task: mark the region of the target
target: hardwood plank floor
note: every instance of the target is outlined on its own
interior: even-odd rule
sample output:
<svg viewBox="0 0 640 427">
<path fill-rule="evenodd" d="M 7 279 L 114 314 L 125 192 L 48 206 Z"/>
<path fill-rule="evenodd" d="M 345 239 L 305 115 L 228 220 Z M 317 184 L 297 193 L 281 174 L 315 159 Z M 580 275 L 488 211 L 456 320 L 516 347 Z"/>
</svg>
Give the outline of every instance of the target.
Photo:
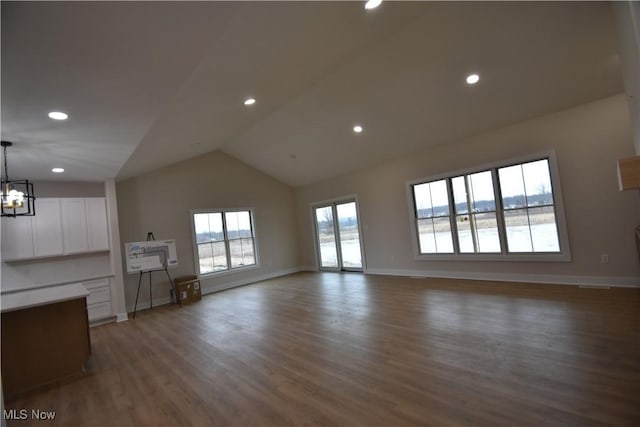
<svg viewBox="0 0 640 427">
<path fill-rule="evenodd" d="M 93 355 L 88 373 L 82 377 L 6 403 L 6 409 L 37 409 L 57 412 L 54 422 L 9 420 L 8 425 L 130 426 L 191 425 L 232 426 L 341 425 L 393 426 L 416 425 L 451 426 L 640 426 L 640 289 L 582 289 L 577 287 L 370 276 L 357 274 L 301 273 L 205 296 L 201 302 L 181 308 L 173 305 L 140 312 L 135 320 L 92 328 Z"/>
</svg>

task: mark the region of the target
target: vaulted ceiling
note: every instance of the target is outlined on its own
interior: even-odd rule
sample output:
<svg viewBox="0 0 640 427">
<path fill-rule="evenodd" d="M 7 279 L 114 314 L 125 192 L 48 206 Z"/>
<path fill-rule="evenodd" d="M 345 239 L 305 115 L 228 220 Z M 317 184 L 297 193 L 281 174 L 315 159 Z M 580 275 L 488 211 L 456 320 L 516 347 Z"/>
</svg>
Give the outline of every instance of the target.
<svg viewBox="0 0 640 427">
<path fill-rule="evenodd" d="M 385 2 L 377 9 L 366 11 L 360 2 L 2 2 L 2 139 L 16 143 L 9 151 L 10 178 L 93 181 L 111 178 L 124 179 L 211 151 L 221 150 L 290 185 L 299 186 L 376 164 L 420 149 L 622 92 L 623 87 L 612 15 L 608 3 L 593 2 Z M 49 111 L 64 111 L 70 115 L 67 121 L 53 121 L 46 116 Z M 477 85 L 467 85 L 464 78 L 473 71 L 481 75 Z M 242 101 L 252 95 L 258 102 L 248 108 Z M 52 175 L 51 167 L 64 167 L 65 174 Z M 358 135 L 351 130 L 356 123 L 365 129 Z"/>
</svg>

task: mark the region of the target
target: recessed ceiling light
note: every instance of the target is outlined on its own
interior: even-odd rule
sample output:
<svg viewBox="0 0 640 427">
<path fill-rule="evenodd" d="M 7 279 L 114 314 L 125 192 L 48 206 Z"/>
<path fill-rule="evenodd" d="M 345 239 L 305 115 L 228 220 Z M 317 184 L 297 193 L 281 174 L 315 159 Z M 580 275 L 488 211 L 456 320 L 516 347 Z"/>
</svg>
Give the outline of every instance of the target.
<svg viewBox="0 0 640 427">
<path fill-rule="evenodd" d="M 52 168 L 52 172 L 55 173 L 63 173 L 65 171 L 64 168 L 63 168 L 55 167 L 57 168 Z"/>
<path fill-rule="evenodd" d="M 378 7 L 382 2 L 382 0 L 368 0 L 365 4 L 365 8 L 366 10 L 370 10 Z"/>
<path fill-rule="evenodd" d="M 48 117 L 55 120 L 66 120 L 68 117 L 69 116 L 65 113 L 57 111 L 53 111 L 48 114 Z"/>
<path fill-rule="evenodd" d="M 244 105 L 248 106 L 252 105 L 256 103 L 256 99 L 251 97 L 244 99 Z"/>
<path fill-rule="evenodd" d="M 363 127 L 360 125 L 356 125 L 353 127 L 353 131 L 356 133 L 361 133 L 363 131 Z"/>
<path fill-rule="evenodd" d="M 478 74 L 471 74 L 467 76 L 466 81 L 467 83 L 471 85 L 476 84 L 479 80 L 480 78 Z"/>
</svg>

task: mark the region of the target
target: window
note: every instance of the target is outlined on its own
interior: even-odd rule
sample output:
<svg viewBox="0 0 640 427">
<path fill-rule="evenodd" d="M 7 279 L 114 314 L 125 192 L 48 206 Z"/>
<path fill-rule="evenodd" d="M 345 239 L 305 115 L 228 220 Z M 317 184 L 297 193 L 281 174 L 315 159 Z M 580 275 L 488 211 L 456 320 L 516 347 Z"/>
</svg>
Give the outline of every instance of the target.
<svg viewBox="0 0 640 427">
<path fill-rule="evenodd" d="M 220 210 L 216 211 L 192 211 L 193 228 L 195 247 L 196 266 L 198 274 L 209 274 L 256 265 L 257 259 L 255 245 L 254 227 L 251 210 Z"/>
<path fill-rule="evenodd" d="M 519 255 L 541 255 L 563 260 L 569 257 L 566 233 L 560 233 L 567 228 L 558 220 L 564 218 L 558 205 L 559 193 L 553 184 L 551 162 L 552 156 L 488 168 L 470 173 L 461 174 L 410 184 L 418 256 L 435 255 L 446 260 L 446 253 L 457 258 L 470 254 L 475 259 L 504 259 L 506 255 L 513 259 L 531 259 Z"/>
<path fill-rule="evenodd" d="M 545 159 L 498 169 L 501 189 L 507 244 L 509 252 L 559 252 L 560 250 L 554 205 L 554 201 L 548 160 Z"/>
<path fill-rule="evenodd" d="M 451 178 L 455 205 L 459 247 L 461 253 L 499 253 L 501 249 L 497 225 L 496 207 L 492 175 L 489 170 L 477 173 Z"/>
<path fill-rule="evenodd" d="M 453 253 L 453 240 L 451 230 L 447 183 L 446 179 L 432 182 L 414 185 L 413 190 L 415 205 L 416 224 L 418 232 L 420 253 Z"/>
</svg>

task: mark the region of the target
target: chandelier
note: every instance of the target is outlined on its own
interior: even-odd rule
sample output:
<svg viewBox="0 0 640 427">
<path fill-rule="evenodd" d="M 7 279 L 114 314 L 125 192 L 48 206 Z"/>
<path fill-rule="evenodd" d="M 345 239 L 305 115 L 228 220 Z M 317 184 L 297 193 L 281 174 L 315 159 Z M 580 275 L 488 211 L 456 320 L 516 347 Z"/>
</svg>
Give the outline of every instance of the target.
<svg viewBox="0 0 640 427">
<path fill-rule="evenodd" d="M 13 144 L 7 141 L 1 141 L 3 156 L 4 174 L 1 178 L 0 193 L 1 203 L 0 208 L 2 217 L 32 216 L 35 215 L 35 206 L 34 204 L 35 198 L 33 190 L 33 184 L 26 180 L 18 180 L 10 181 L 8 176 L 7 163 L 7 147 L 11 147 Z"/>
</svg>

